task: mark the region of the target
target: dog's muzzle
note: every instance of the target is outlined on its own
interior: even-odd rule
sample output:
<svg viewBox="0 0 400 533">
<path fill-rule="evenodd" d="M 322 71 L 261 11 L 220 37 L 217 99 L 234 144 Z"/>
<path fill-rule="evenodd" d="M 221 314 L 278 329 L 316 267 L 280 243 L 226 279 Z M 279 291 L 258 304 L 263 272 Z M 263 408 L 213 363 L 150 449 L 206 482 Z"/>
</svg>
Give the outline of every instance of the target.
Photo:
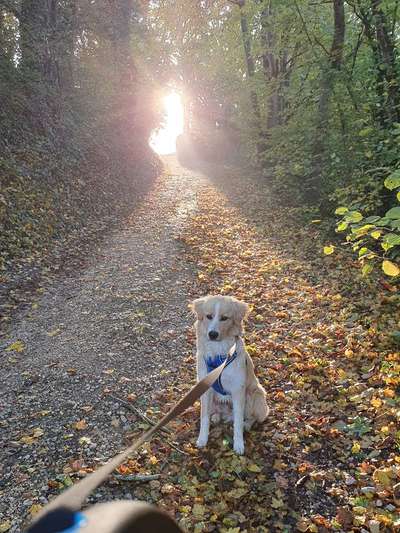
<svg viewBox="0 0 400 533">
<path fill-rule="evenodd" d="M 216 331 L 213 330 L 208 333 L 210 339 L 212 340 L 216 340 L 220 334 Z"/>
</svg>

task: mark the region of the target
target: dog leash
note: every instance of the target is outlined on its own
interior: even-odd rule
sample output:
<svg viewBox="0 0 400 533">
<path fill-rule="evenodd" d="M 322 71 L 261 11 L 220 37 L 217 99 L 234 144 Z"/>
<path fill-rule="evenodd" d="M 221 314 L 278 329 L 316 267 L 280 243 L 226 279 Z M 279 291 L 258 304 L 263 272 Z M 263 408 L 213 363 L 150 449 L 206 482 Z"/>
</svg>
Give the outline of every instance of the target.
<svg viewBox="0 0 400 533">
<path fill-rule="evenodd" d="M 136 451 L 160 429 L 180 415 L 206 392 L 220 376 L 227 363 L 227 360 L 211 372 L 194 386 L 190 390 L 159 422 L 123 451 L 115 456 L 97 470 L 69 488 L 44 507 L 34 518 L 28 533 L 54 532 L 71 533 L 79 530 L 85 518 L 78 512 L 89 495 L 124 461 L 134 452 Z M 51 523 L 50 515 L 54 515 L 66 513 L 73 517 L 73 522 L 66 527 L 55 529 L 47 524 Z M 107 530 L 92 525 L 93 529 L 84 527 L 88 533 L 93 531 L 116 531 L 112 529 Z M 125 502 L 114 502 L 103 506 L 120 504 Z M 43 528 L 40 524 L 46 524 Z M 175 531 L 179 531 L 178 527 Z"/>
</svg>

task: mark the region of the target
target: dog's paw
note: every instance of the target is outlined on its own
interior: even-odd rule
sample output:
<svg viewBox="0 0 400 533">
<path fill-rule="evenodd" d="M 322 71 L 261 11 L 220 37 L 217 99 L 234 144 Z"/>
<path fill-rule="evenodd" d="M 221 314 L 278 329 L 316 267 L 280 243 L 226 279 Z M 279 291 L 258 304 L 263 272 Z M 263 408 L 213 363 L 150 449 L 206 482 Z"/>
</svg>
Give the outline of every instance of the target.
<svg viewBox="0 0 400 533">
<path fill-rule="evenodd" d="M 245 449 L 244 442 L 242 441 L 238 442 L 234 442 L 234 451 L 239 455 L 243 455 L 245 451 Z"/>
<path fill-rule="evenodd" d="M 208 439 L 208 437 L 200 436 L 199 437 L 197 440 L 196 445 L 199 448 L 203 448 L 207 445 Z"/>
</svg>

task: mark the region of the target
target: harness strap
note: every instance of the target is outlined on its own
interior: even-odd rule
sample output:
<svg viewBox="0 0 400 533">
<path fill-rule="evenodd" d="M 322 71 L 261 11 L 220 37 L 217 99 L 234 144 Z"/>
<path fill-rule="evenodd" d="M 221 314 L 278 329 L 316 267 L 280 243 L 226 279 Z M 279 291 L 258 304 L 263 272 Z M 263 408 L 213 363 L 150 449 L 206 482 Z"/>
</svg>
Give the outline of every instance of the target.
<svg viewBox="0 0 400 533">
<path fill-rule="evenodd" d="M 232 363 L 236 359 L 237 355 L 237 351 L 236 349 L 232 354 L 228 353 L 228 355 L 217 355 L 213 357 L 211 356 L 205 360 L 207 367 L 208 374 L 209 373 L 224 363 L 224 369 Z M 221 380 L 222 376 L 222 371 L 217 380 L 213 383 L 212 388 L 218 393 L 224 396 L 230 394 L 223 388 Z"/>
</svg>

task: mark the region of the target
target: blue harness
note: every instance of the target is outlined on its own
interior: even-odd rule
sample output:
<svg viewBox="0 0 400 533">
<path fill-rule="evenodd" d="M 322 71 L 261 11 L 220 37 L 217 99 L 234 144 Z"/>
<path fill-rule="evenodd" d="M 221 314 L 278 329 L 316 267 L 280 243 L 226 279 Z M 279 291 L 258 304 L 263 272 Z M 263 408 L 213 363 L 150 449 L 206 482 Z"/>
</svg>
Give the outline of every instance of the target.
<svg viewBox="0 0 400 533">
<path fill-rule="evenodd" d="M 236 359 L 237 355 L 236 349 L 231 356 L 227 355 L 218 355 L 213 357 L 211 356 L 206 358 L 205 360 L 207 367 L 207 372 L 209 373 L 213 370 L 218 367 L 222 364 L 228 359 L 224 369 Z M 218 379 L 213 383 L 212 387 L 216 392 L 224 396 L 230 394 L 224 390 L 221 382 L 222 372 Z"/>
</svg>

